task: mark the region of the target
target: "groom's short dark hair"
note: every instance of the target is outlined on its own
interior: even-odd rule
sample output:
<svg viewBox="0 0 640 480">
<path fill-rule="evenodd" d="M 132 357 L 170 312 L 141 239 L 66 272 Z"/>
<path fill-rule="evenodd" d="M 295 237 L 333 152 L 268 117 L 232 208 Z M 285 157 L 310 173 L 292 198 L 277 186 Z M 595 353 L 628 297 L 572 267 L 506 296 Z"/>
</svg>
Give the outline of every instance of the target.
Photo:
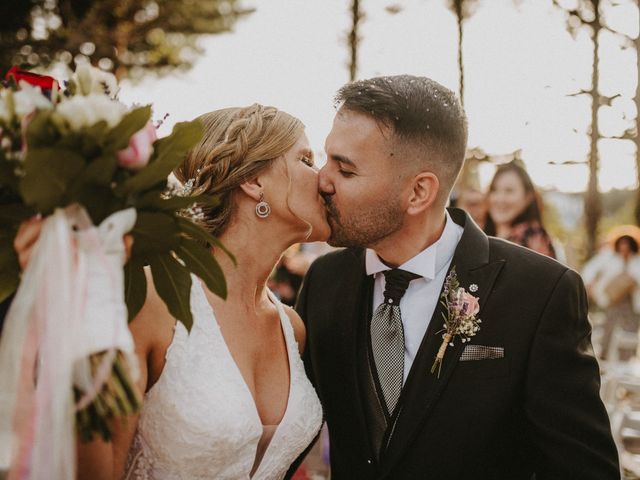
<svg viewBox="0 0 640 480">
<path fill-rule="evenodd" d="M 409 75 L 398 75 L 372 78 L 353 82 L 345 85 L 338 92 L 335 98 L 336 104 L 339 108 L 362 113 L 370 116 L 385 126 L 392 129 L 395 149 L 407 154 L 407 146 L 412 152 L 411 156 L 415 156 L 438 175 L 442 184 L 443 196 L 447 196 L 452 187 L 464 161 L 467 142 L 467 121 L 465 113 L 456 95 L 450 90 L 431 79 Z"/>
</svg>

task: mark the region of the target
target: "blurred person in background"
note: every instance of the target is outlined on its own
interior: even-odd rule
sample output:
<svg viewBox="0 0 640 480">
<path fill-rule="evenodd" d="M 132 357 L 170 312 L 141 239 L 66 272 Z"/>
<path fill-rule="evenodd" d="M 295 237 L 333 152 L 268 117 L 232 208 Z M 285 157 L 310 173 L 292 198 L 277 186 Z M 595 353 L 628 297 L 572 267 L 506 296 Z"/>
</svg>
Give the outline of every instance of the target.
<svg viewBox="0 0 640 480">
<path fill-rule="evenodd" d="M 479 188 L 468 186 L 470 187 L 463 188 L 459 193 L 455 206 L 466 211 L 476 224 L 483 229 L 487 216 L 487 204 L 485 195 Z"/>
<path fill-rule="evenodd" d="M 605 319 L 601 344 L 601 358 L 606 359 L 610 354 L 610 345 L 613 332 L 616 327 L 628 332 L 638 332 L 640 316 L 640 259 L 638 242 L 632 235 L 621 235 L 613 240 L 613 249 L 605 248 L 584 265 L 583 276 L 589 296 L 593 302 L 605 311 Z M 627 359 L 635 353 L 631 351 L 621 355 L 621 359 Z"/>
<path fill-rule="evenodd" d="M 488 210 L 484 227 L 484 231 L 487 235 L 499 237 L 553 258 L 557 258 L 556 250 L 550 237 L 543 225 L 542 216 L 542 202 L 539 194 L 536 190 L 530 177 L 524 167 L 518 161 L 512 161 L 498 167 L 490 184 L 487 199 Z"/>
<path fill-rule="evenodd" d="M 291 306 L 295 305 L 298 290 L 300 289 L 304 275 L 316 256 L 304 249 L 302 244 L 297 244 L 290 247 L 284 254 L 278 263 L 269 280 L 268 286 L 278 297 L 282 303 Z"/>
</svg>

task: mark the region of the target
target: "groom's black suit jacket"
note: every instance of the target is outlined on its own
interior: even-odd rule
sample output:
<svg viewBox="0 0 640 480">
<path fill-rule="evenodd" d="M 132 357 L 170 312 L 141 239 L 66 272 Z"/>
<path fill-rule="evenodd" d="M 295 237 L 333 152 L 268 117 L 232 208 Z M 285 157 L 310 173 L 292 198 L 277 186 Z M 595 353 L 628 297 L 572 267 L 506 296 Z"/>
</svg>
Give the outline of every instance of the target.
<svg viewBox="0 0 640 480">
<path fill-rule="evenodd" d="M 458 341 L 446 351 L 440 377 L 429 373 L 441 341 L 443 306 L 437 306 L 402 392 L 401 410 L 387 448 L 377 460 L 372 448 L 363 406 L 365 399 L 360 371 L 363 351 L 360 333 L 370 313 L 372 279 L 365 274 L 365 250 L 351 248 L 333 252 L 314 261 L 303 283 L 297 310 L 307 325 L 306 367 L 321 399 L 329 429 L 332 479 L 418 479 L 447 480 L 451 479 L 530 480 L 535 472 L 537 480 L 557 479 L 606 480 L 619 478 L 617 452 L 611 436 L 609 420 L 599 396 L 599 370 L 591 348 L 585 291 L 580 276 L 556 261 L 501 240 L 487 237 L 462 210 L 450 209 L 451 217 L 465 228 L 451 265 L 455 266 L 461 286 L 478 285 L 481 328 L 470 344 L 504 348 L 504 359 L 459 361 L 465 343 Z"/>
</svg>

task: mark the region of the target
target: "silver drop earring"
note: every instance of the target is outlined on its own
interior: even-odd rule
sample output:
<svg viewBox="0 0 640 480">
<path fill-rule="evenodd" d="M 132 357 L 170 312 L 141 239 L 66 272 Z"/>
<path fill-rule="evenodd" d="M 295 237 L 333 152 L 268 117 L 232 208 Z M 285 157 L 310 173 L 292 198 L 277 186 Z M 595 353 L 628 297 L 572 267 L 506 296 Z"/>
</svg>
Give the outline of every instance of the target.
<svg viewBox="0 0 640 480">
<path fill-rule="evenodd" d="M 263 219 L 268 217 L 271 211 L 270 205 L 264 200 L 264 195 L 262 192 L 260 195 L 260 199 L 259 203 L 257 203 L 255 210 L 256 214 L 258 217 Z"/>
</svg>

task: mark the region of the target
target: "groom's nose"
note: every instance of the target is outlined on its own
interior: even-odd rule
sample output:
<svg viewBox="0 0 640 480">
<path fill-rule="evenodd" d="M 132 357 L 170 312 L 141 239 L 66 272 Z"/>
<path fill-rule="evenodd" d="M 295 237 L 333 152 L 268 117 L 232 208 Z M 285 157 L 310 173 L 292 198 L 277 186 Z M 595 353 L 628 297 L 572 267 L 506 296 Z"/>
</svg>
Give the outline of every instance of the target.
<svg viewBox="0 0 640 480">
<path fill-rule="evenodd" d="M 327 163 L 319 170 L 319 180 L 318 178 L 319 185 L 319 189 L 320 193 L 331 195 L 335 194 L 335 188 L 331 180 L 329 171 Z"/>
</svg>

